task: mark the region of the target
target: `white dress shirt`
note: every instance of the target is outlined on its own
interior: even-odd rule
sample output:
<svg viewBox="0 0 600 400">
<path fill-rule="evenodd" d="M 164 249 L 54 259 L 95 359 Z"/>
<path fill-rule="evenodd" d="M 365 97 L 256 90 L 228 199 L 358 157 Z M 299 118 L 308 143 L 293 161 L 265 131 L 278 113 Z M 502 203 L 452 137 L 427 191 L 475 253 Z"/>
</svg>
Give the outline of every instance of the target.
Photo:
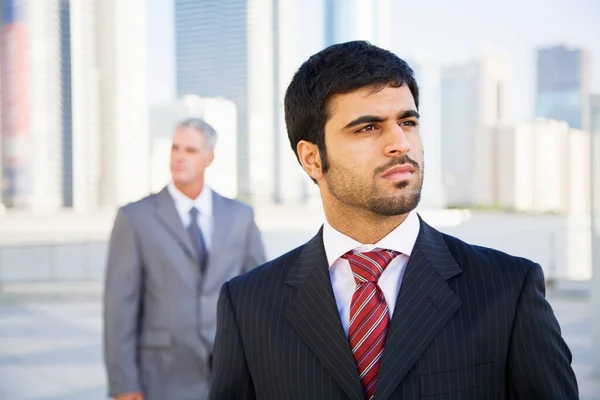
<svg viewBox="0 0 600 400">
<path fill-rule="evenodd" d="M 174 201 L 175 206 L 184 226 L 186 230 L 191 222 L 190 210 L 194 207 L 199 210 L 198 220 L 198 224 L 201 230 L 207 251 L 211 251 L 212 245 L 213 221 L 212 215 L 213 201 L 212 190 L 205 184 L 199 196 L 195 199 L 190 198 L 176 188 L 174 184 L 170 183 L 167 188 Z"/>
<path fill-rule="evenodd" d="M 387 304 L 390 317 L 392 317 L 405 270 L 420 230 L 420 223 L 417 215 L 414 211 L 409 213 L 404 222 L 375 244 L 362 244 L 334 229 L 329 223 L 325 222 L 323 230 L 323 241 L 328 262 L 330 275 L 336 302 L 344 330 L 347 336 L 349 327 L 351 301 L 356 286 L 353 274 L 348 260 L 339 258 L 352 249 L 358 252 L 368 252 L 377 248 L 393 250 L 401 253 L 391 261 L 378 280 L 378 284 L 383 293 Z"/>
</svg>

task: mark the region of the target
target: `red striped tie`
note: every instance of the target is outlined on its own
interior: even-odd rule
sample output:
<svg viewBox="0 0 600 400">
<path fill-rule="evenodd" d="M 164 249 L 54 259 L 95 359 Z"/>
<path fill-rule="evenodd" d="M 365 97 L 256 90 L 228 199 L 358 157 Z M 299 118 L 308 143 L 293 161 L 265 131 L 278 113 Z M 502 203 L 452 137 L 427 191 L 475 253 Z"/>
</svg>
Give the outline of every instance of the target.
<svg viewBox="0 0 600 400">
<path fill-rule="evenodd" d="M 383 351 L 390 319 L 387 304 L 383 294 L 377 283 L 383 271 L 395 256 L 400 253 L 389 250 L 376 250 L 368 252 L 354 254 L 350 251 L 341 257 L 348 260 L 352 269 L 356 284 L 350 307 L 349 341 L 357 367 L 366 399 L 373 399 L 376 387 L 381 358 Z"/>
</svg>

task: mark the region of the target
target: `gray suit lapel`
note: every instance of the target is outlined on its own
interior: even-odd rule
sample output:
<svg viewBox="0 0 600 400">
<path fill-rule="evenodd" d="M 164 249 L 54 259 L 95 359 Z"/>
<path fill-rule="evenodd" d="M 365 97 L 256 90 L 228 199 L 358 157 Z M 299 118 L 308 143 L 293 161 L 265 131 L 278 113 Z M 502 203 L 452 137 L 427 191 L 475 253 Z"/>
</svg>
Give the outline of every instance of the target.
<svg viewBox="0 0 600 400">
<path fill-rule="evenodd" d="M 213 191 L 213 212 L 212 219 L 213 223 L 212 244 L 208 259 L 208 266 L 209 268 L 214 264 L 219 252 L 224 250 L 224 245 L 228 235 L 233 226 L 235 216 L 232 213 L 228 208 L 225 199 L 217 193 Z"/>
<path fill-rule="evenodd" d="M 192 260 L 196 263 L 198 263 L 196 254 L 193 245 L 177 211 L 173 200 L 166 187 L 155 196 L 155 214 L 159 222 L 170 232 Z"/>
<path fill-rule="evenodd" d="M 236 216 L 234 214 L 226 199 L 213 191 L 212 202 L 213 200 L 212 221 L 213 230 L 211 240 L 211 247 L 208 252 L 207 263 L 201 285 L 202 289 L 220 287 L 230 272 L 222 270 L 224 261 L 223 255 L 233 252 L 237 254 L 241 257 L 243 256 L 243 249 L 233 249 L 228 247 L 228 237 L 232 229 L 236 229 L 234 225 Z"/>
</svg>

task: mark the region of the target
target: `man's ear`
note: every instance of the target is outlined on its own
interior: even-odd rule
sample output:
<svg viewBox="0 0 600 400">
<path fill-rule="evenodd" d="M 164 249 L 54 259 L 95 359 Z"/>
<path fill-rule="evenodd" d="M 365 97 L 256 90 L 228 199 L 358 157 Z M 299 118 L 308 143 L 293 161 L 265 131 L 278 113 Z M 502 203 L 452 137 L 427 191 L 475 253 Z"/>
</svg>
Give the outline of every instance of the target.
<svg viewBox="0 0 600 400">
<path fill-rule="evenodd" d="M 214 159 L 214 150 L 211 150 L 209 154 L 207 159 L 207 163 L 206 167 L 210 166 L 212 163 Z"/>
<path fill-rule="evenodd" d="M 297 148 L 298 157 L 301 164 L 303 168 L 310 177 L 315 180 L 319 180 L 323 177 L 321 157 L 318 147 L 316 144 L 303 140 L 298 143 Z"/>
</svg>

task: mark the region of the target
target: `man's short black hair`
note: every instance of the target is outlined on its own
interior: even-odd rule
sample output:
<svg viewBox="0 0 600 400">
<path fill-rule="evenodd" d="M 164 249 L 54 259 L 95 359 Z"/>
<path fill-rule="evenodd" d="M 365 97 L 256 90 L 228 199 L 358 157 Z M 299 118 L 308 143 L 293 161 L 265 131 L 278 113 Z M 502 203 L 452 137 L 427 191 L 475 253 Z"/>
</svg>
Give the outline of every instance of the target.
<svg viewBox="0 0 600 400">
<path fill-rule="evenodd" d="M 302 140 L 316 144 L 320 152 L 323 172 L 326 172 L 329 166 L 326 155 L 324 128 L 329 116 L 328 102 L 333 95 L 349 93 L 362 88 L 372 88 L 375 92 L 386 87 L 399 87 L 406 84 L 412 93 L 417 110 L 419 105 L 419 90 L 412 70 L 406 62 L 391 52 L 380 48 L 365 41 L 353 41 L 333 45 L 312 56 L 304 62 L 294 76 L 286 92 L 284 104 L 286 125 L 290 144 L 297 157 L 297 144 Z"/>
</svg>

